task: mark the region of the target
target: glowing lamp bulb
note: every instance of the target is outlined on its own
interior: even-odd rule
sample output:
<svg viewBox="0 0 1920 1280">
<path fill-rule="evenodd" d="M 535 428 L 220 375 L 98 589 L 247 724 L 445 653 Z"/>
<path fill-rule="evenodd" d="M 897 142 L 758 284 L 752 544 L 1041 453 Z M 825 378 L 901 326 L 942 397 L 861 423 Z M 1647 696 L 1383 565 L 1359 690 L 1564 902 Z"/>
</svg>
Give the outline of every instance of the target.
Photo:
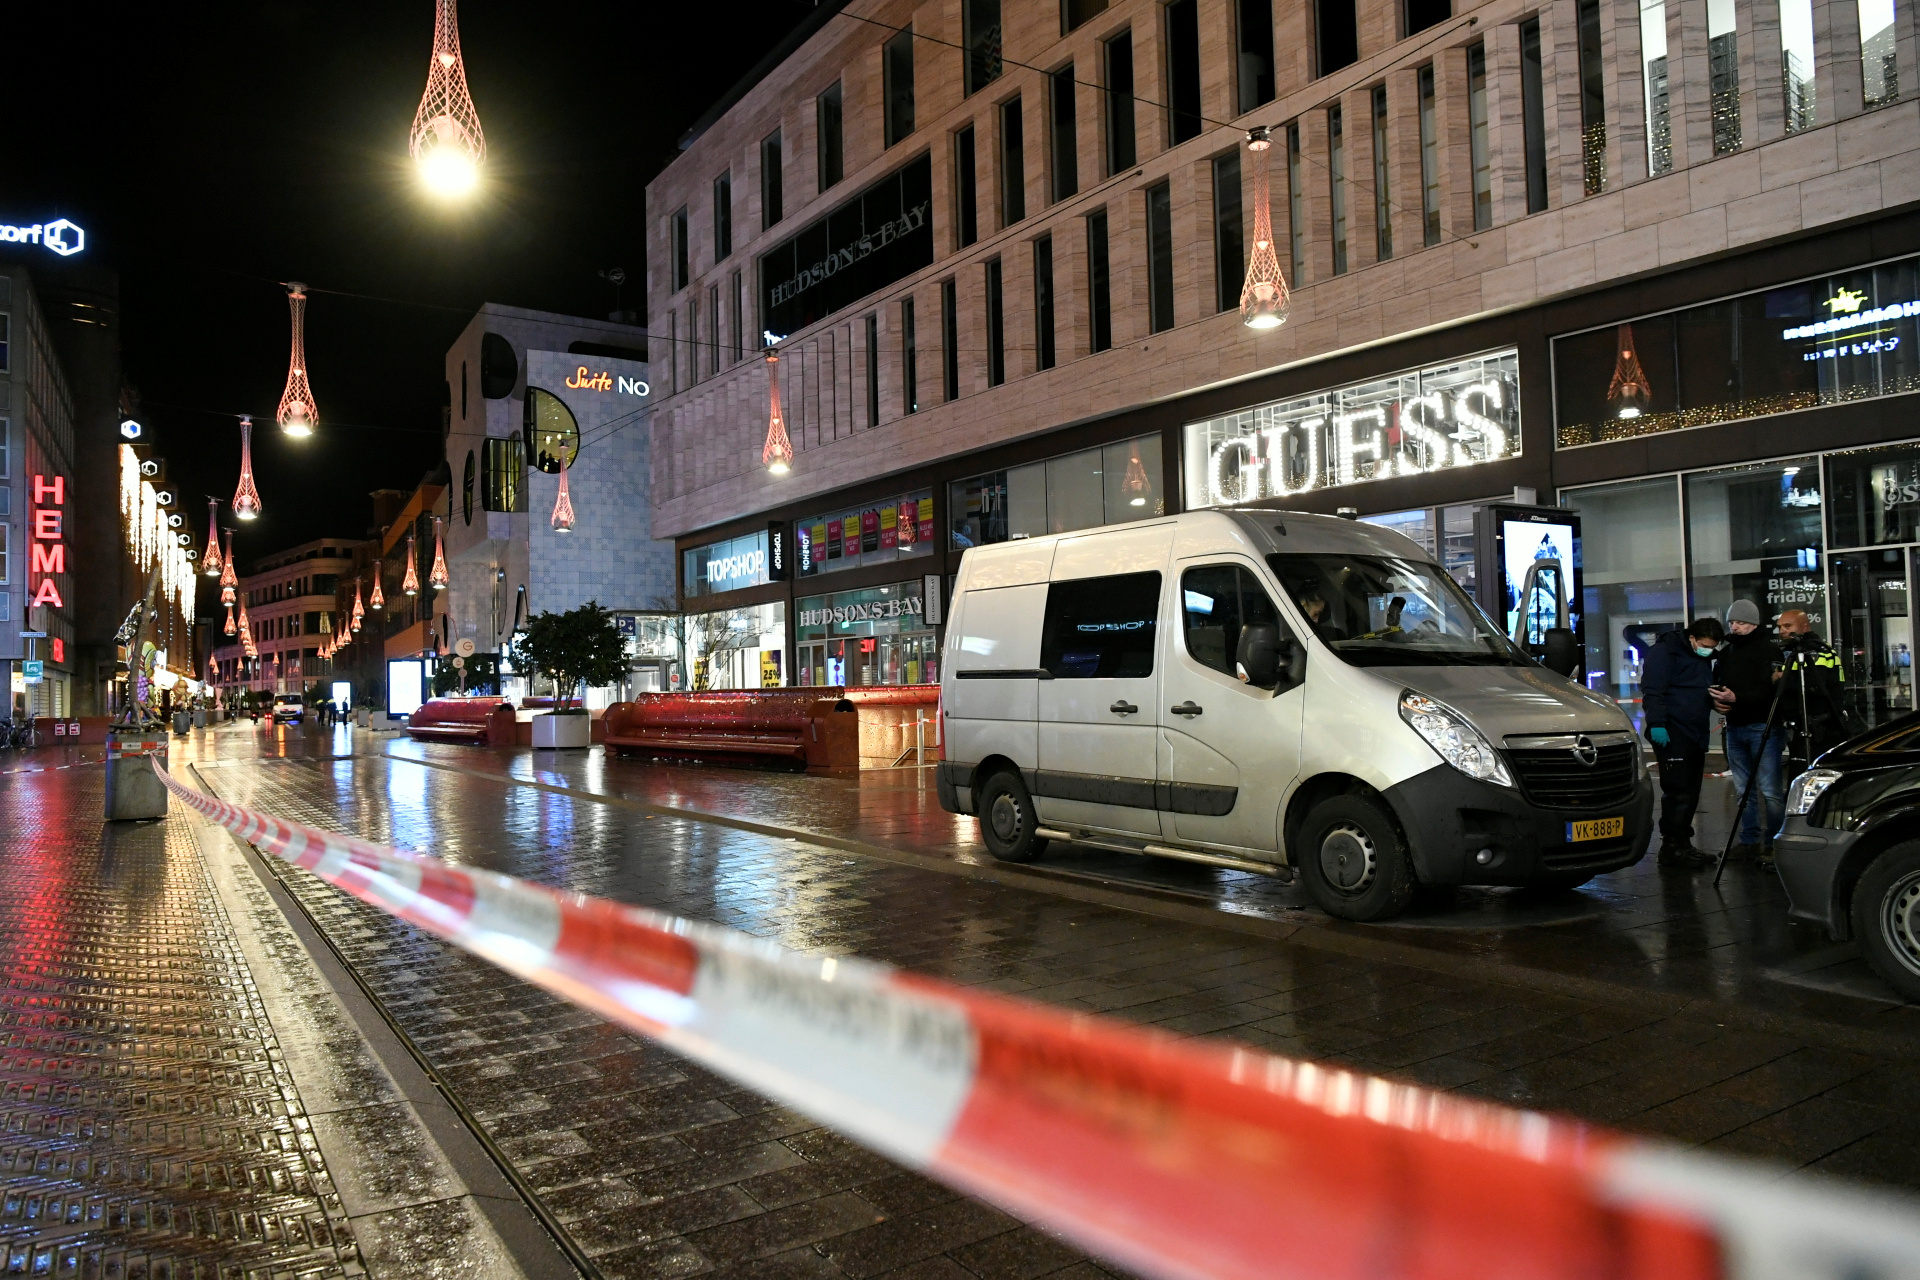
<svg viewBox="0 0 1920 1280">
<path fill-rule="evenodd" d="M 776 460 L 769 465 L 768 469 L 770 473 L 776 476 L 788 474 L 790 470 L 790 466 L 786 461 Z"/>
<path fill-rule="evenodd" d="M 1136 507 L 1142 507 L 1146 505 L 1146 499 L 1143 497 L 1137 497 L 1130 500 L 1130 505 Z"/>
<path fill-rule="evenodd" d="M 478 168 L 470 156 L 459 146 L 442 144 L 424 148 L 419 160 L 419 172 L 424 185 L 434 194 L 445 197 L 458 197 L 470 193 L 478 184 Z"/>
</svg>

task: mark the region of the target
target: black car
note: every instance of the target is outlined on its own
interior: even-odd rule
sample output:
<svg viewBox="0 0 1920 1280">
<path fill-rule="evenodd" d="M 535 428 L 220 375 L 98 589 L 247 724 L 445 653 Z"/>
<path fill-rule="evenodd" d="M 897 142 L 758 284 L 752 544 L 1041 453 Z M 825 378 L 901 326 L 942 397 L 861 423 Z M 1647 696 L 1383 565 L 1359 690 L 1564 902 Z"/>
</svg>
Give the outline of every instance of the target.
<svg viewBox="0 0 1920 1280">
<path fill-rule="evenodd" d="M 1906 998 L 1920 1001 L 1920 713 L 1911 713 L 1840 744 L 1814 760 L 1814 766 L 1794 779 L 1787 793 L 1785 822 L 1775 842 L 1776 865 L 1787 892 L 1791 918 L 1823 925 L 1835 940 L 1856 939 L 1871 966 Z"/>
</svg>

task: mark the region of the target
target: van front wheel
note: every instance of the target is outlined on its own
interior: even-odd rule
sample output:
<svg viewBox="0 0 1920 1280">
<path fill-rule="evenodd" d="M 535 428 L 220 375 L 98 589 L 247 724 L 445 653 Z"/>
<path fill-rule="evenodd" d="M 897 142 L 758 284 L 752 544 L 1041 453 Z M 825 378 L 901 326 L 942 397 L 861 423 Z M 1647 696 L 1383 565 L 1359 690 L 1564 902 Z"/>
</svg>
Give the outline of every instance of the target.
<svg viewBox="0 0 1920 1280">
<path fill-rule="evenodd" d="M 1297 867 L 1313 900 L 1330 915 L 1342 919 L 1365 922 L 1389 919 L 1404 910 L 1414 895 L 1416 883 L 1408 853 L 1390 814 L 1380 802 L 1368 796 L 1351 794 L 1330 797 L 1314 806 L 1302 826 Z"/>
<path fill-rule="evenodd" d="M 1041 856 L 1049 842 L 1036 834 L 1038 823 L 1031 796 L 1018 774 L 1011 771 L 1004 771 L 991 776 L 981 788 L 977 805 L 983 841 L 992 855 L 999 860 L 1019 863 L 1030 862 Z"/>
</svg>

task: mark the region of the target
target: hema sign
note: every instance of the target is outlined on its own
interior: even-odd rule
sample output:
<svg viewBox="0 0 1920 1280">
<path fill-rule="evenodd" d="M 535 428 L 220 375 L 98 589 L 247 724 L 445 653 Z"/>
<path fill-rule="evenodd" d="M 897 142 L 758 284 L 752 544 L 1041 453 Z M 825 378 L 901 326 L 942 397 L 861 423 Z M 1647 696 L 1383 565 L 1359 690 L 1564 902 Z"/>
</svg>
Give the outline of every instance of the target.
<svg viewBox="0 0 1920 1280">
<path fill-rule="evenodd" d="M 36 244 L 61 256 L 71 256 L 84 250 L 86 242 L 85 230 L 67 219 L 61 218 L 44 224 L 16 225 L 0 224 L 0 242 Z"/>
<path fill-rule="evenodd" d="M 933 262 L 931 170 L 930 156 L 922 155 L 821 218 L 759 259 L 762 326 L 771 333 L 792 334 Z"/>
</svg>

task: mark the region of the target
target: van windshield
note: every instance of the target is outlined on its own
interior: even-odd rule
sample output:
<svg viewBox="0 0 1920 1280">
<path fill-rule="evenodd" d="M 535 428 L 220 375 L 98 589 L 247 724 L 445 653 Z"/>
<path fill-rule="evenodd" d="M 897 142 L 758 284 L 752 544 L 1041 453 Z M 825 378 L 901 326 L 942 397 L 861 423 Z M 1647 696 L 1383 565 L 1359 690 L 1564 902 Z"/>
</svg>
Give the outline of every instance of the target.
<svg viewBox="0 0 1920 1280">
<path fill-rule="evenodd" d="M 1437 566 L 1387 555 L 1270 554 L 1267 562 L 1319 638 L 1339 657 L 1355 666 L 1434 665 L 1530 666 L 1529 659 L 1489 623 L 1452 578 Z"/>
</svg>

